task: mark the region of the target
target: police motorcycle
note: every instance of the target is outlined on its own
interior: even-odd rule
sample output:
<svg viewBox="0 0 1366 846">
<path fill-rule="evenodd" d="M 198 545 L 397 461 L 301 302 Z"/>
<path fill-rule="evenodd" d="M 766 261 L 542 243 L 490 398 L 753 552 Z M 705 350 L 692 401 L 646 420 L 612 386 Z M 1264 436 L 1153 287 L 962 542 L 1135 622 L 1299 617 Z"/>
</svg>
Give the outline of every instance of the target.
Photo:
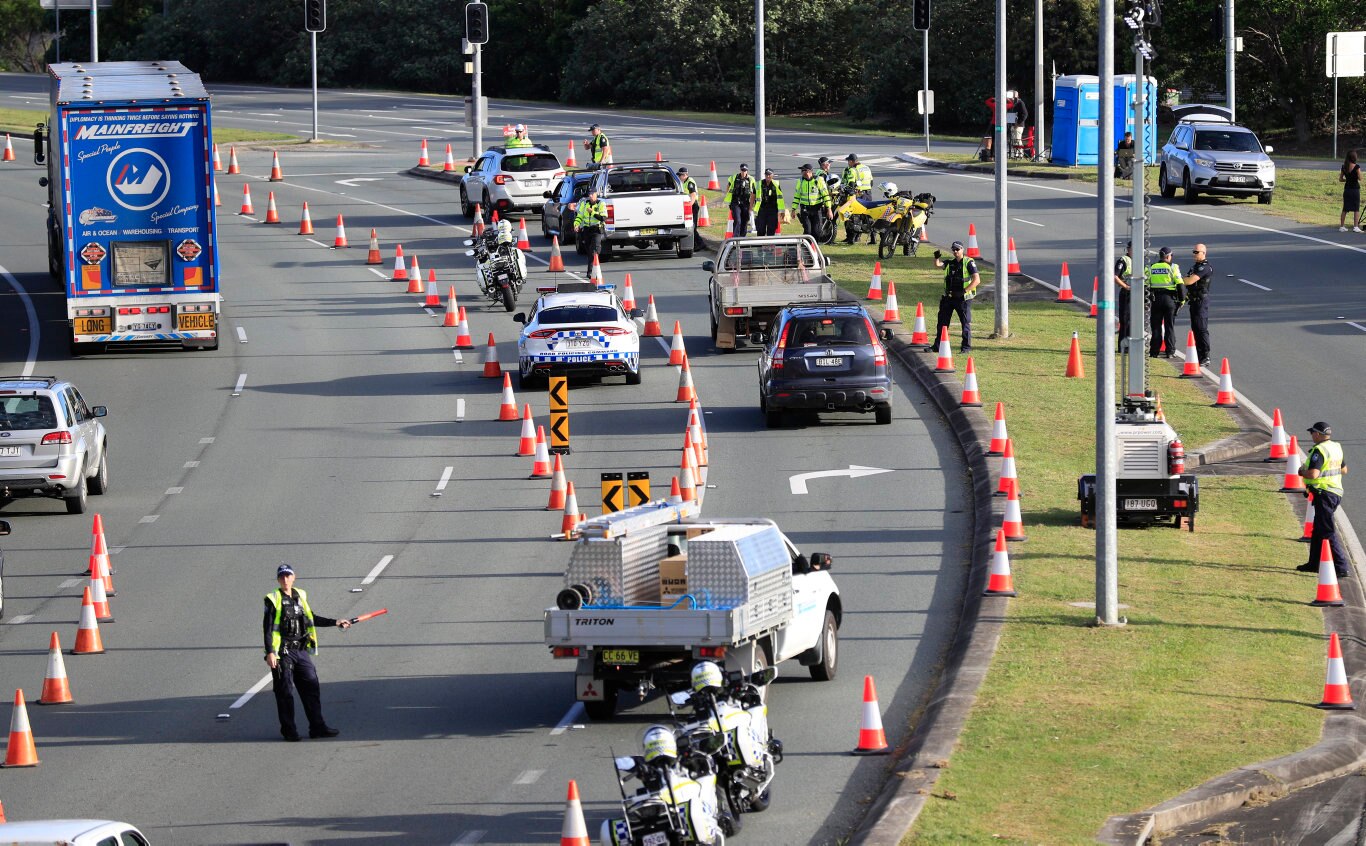
<svg viewBox="0 0 1366 846">
<path fill-rule="evenodd" d="M 929 191 L 912 196 L 909 191 L 899 191 L 895 182 L 882 182 L 880 187 L 884 196 L 890 201 L 890 209 L 875 227 L 878 233 L 880 259 L 891 259 L 899 244 L 905 256 L 917 255 L 918 244 L 926 237 L 925 226 L 932 213 L 936 199 Z"/>
<path fill-rule="evenodd" d="M 777 764 L 783 760 L 783 744 L 773 736 L 768 723 L 764 689 L 779 675 L 776 667 L 769 667 L 747 678 L 739 671 L 724 673 L 714 662 L 699 662 L 691 672 L 691 690 L 675 692 L 669 696 L 670 705 L 693 708 L 693 720 L 679 728 L 679 734 L 692 738 L 720 737 L 721 741 L 714 756 L 719 788 L 728 803 L 733 820 L 732 835 L 741 829 L 741 813 L 767 811 L 771 800 L 770 790 Z"/>
<path fill-rule="evenodd" d="M 515 245 L 516 241 L 510 222 L 506 220 L 500 220 L 478 237 L 464 240 L 465 245 L 473 248 L 466 251 L 466 255 L 475 258 L 476 264 L 475 273 L 477 282 L 482 293 L 495 304 L 501 303 L 507 312 L 513 311 L 522 286 L 527 278 L 527 268 L 525 256 Z"/>
<path fill-rule="evenodd" d="M 600 830 L 600 846 L 724 846 L 723 820 L 730 817 L 718 804 L 716 771 L 713 756 L 723 741 L 719 735 L 713 734 L 697 737 L 677 734 L 668 726 L 654 725 L 643 734 L 643 756 L 616 757 L 614 761 L 622 797 L 622 816 L 605 820 Z M 640 784 L 633 794 L 627 794 L 626 781 L 637 780 Z"/>
</svg>

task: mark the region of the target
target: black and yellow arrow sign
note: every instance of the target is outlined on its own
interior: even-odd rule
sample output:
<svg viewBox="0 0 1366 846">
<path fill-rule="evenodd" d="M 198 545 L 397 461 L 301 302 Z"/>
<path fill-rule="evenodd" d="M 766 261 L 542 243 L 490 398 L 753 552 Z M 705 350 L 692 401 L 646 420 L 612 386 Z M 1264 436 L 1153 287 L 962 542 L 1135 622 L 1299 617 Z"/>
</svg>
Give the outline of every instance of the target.
<svg viewBox="0 0 1366 846">
<path fill-rule="evenodd" d="M 567 454 L 571 453 L 570 442 L 567 377 L 562 375 L 551 375 L 548 381 L 550 431 L 550 453 Z"/>
<path fill-rule="evenodd" d="M 623 475 L 619 473 L 601 473 L 601 491 L 602 513 L 609 514 L 621 511 L 623 507 Z"/>
<path fill-rule="evenodd" d="M 627 473 L 627 491 L 630 507 L 638 506 L 650 502 L 650 476 L 648 472 L 640 471 Z"/>
</svg>

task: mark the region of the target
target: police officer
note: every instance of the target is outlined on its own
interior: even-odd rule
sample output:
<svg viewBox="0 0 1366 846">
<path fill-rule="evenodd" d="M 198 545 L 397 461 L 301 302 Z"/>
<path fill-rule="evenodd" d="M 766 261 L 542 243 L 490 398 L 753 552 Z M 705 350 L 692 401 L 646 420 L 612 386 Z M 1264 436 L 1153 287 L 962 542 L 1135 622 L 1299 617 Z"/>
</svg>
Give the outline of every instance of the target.
<svg viewBox="0 0 1366 846">
<path fill-rule="evenodd" d="M 750 217 L 758 191 L 758 183 L 749 173 L 748 165 L 742 162 L 737 173 L 733 174 L 728 181 L 727 190 L 723 201 L 729 207 L 733 222 L 733 231 L 735 236 L 742 237 L 749 234 Z"/>
<path fill-rule="evenodd" d="M 599 199 L 597 190 L 595 186 L 590 188 L 586 197 L 579 202 L 573 224 L 577 242 L 583 245 L 583 251 L 587 258 L 587 271 L 591 273 L 594 256 L 599 255 L 604 234 L 604 227 L 607 216 L 605 203 Z"/>
<path fill-rule="evenodd" d="M 1160 355 L 1171 358 L 1176 343 L 1174 321 L 1179 304 L 1185 300 L 1185 286 L 1181 279 L 1178 266 L 1171 262 L 1172 250 L 1168 247 L 1162 247 L 1159 251 L 1159 260 L 1147 268 L 1147 288 L 1151 296 L 1151 303 L 1149 356 L 1154 358 Z M 1166 342 L 1166 353 L 1160 352 L 1165 338 Z"/>
<path fill-rule="evenodd" d="M 785 219 L 787 214 L 785 202 L 780 183 L 776 180 L 772 169 L 765 169 L 763 179 L 759 182 L 758 200 L 756 210 L 755 221 L 758 235 L 763 236 L 775 235 L 777 232 L 780 215 Z"/>
<path fill-rule="evenodd" d="M 846 157 L 847 165 L 841 175 L 841 182 L 842 188 L 849 191 L 865 204 L 871 202 L 872 181 L 873 177 L 871 170 L 867 165 L 860 164 L 856 154 L 852 153 Z M 852 223 L 852 219 L 846 220 L 846 235 L 844 243 L 853 245 L 857 240 L 857 233 L 850 228 Z M 875 243 L 875 237 L 870 229 L 869 234 L 869 244 Z"/>
<path fill-rule="evenodd" d="M 1203 367 L 1210 365 L 1210 344 L 1208 324 L 1208 309 L 1213 270 L 1212 266 L 1206 259 L 1206 246 L 1201 243 L 1193 247 L 1194 263 L 1184 280 L 1188 295 L 1190 326 L 1194 335 L 1199 364 Z"/>
<path fill-rule="evenodd" d="M 591 137 L 584 141 L 584 148 L 588 150 L 590 159 L 593 164 L 600 164 L 604 162 L 610 145 L 608 138 L 602 132 L 599 125 L 595 123 L 590 127 Z"/>
<path fill-rule="evenodd" d="M 833 212 L 830 207 L 830 196 L 828 184 L 822 175 L 813 175 L 813 166 L 808 163 L 802 165 L 800 171 L 801 175 L 794 190 L 793 203 L 805 234 L 811 235 L 819 240 L 824 233 L 827 220 L 833 217 Z"/>
<path fill-rule="evenodd" d="M 700 203 L 699 199 L 700 195 L 696 181 L 689 176 L 689 169 L 685 166 L 678 168 L 677 173 L 683 192 L 688 195 L 692 206 L 692 217 L 695 226 L 694 231 L 695 249 L 705 249 L 700 227 L 696 226 L 699 216 Z"/>
<path fill-rule="evenodd" d="M 505 145 L 506 149 L 528 148 L 533 147 L 533 143 L 529 138 L 525 124 L 518 123 L 514 128 L 512 137 L 506 140 Z"/>
<path fill-rule="evenodd" d="M 951 246 L 952 257 L 945 261 L 940 250 L 934 252 L 935 268 L 947 268 L 944 279 L 945 291 L 939 303 L 937 322 L 933 343 L 937 342 L 956 312 L 959 318 L 962 330 L 960 353 L 967 353 L 972 351 L 971 327 L 972 317 L 971 302 L 981 281 L 976 262 L 966 257 L 963 243 L 955 240 Z"/>
<path fill-rule="evenodd" d="M 1301 466 L 1299 475 L 1304 478 L 1307 491 L 1313 495 L 1314 520 L 1310 548 L 1310 561 L 1296 568 L 1301 571 L 1318 572 L 1323 540 L 1328 540 L 1338 579 L 1348 577 L 1351 572 L 1350 562 L 1336 532 L 1335 513 L 1340 504 L 1343 491 L 1342 476 L 1348 472 L 1341 445 L 1332 440 L 1332 428 L 1325 422 L 1319 421 L 1308 429 L 1314 444 L 1308 451 L 1306 460 Z"/>
<path fill-rule="evenodd" d="M 831 196 L 831 207 L 833 208 L 835 195 L 838 191 L 841 182 L 840 177 L 832 172 L 832 161 L 828 157 L 820 156 L 817 163 L 819 171 L 816 175 L 825 180 L 828 189 Z"/>
<path fill-rule="evenodd" d="M 337 626 L 344 630 L 352 624 L 347 619 L 337 620 L 315 614 L 310 607 L 304 590 L 294 588 L 295 572 L 289 564 L 281 563 L 277 569 L 278 588 L 265 596 L 264 631 L 265 659 L 272 671 L 273 688 L 282 735 L 286 741 L 296 742 L 301 739 L 295 722 L 293 693 L 297 689 L 309 726 L 309 736 L 313 739 L 338 736 L 339 730 L 328 726 L 322 714 L 318 676 L 310 655 L 317 649 L 316 628 Z"/>
<path fill-rule="evenodd" d="M 1130 332 L 1129 319 L 1131 289 L 1130 282 L 1132 271 L 1132 242 L 1128 243 L 1124 254 L 1115 261 L 1114 282 L 1118 289 L 1118 340 L 1121 351 Z"/>
</svg>

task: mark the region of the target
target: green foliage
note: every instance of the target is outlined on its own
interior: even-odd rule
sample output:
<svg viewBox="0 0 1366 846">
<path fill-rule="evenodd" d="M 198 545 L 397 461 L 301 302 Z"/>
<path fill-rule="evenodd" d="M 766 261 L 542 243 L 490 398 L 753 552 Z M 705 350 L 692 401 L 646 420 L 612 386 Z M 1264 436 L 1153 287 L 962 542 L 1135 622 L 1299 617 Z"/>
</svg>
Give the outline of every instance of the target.
<svg viewBox="0 0 1366 846">
<path fill-rule="evenodd" d="M 15 72 L 32 72 L 41 69 L 43 52 L 45 46 L 44 15 L 37 3 L 32 0 L 0 0 L 0 70 Z"/>
</svg>

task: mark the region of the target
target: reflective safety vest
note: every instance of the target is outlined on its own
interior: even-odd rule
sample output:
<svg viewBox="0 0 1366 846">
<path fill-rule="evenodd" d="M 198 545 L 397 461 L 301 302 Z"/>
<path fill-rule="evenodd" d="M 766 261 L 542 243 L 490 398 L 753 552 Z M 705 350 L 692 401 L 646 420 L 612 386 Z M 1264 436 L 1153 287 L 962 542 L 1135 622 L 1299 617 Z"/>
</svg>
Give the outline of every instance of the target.
<svg viewBox="0 0 1366 846">
<path fill-rule="evenodd" d="M 1130 256 L 1126 255 L 1121 255 L 1118 260 L 1120 265 L 1119 275 L 1127 279 L 1132 273 L 1132 260 Z"/>
<path fill-rule="evenodd" d="M 764 181 L 759 182 L 760 193 L 756 203 L 756 208 L 762 208 L 767 204 L 773 204 L 776 200 L 776 211 L 785 211 L 786 207 L 780 183 L 775 179 L 770 182 Z"/>
<path fill-rule="evenodd" d="M 857 192 L 871 191 L 873 178 L 871 170 L 868 166 L 860 163 L 856 165 L 846 167 L 842 174 L 842 182 L 846 185 L 852 185 Z"/>
<path fill-rule="evenodd" d="M 748 194 L 747 201 L 751 206 L 757 204 L 756 197 L 758 193 L 758 182 L 751 175 L 740 181 L 740 175 L 736 173 L 730 177 L 727 187 L 727 191 L 723 201 L 727 205 L 741 200 L 733 200 L 737 181 L 739 179 L 741 187 L 740 193 L 743 199 L 745 194 L 745 182 L 748 181 Z"/>
<path fill-rule="evenodd" d="M 603 225 L 606 220 L 607 214 L 605 202 L 600 199 L 594 203 L 589 201 L 586 197 L 578 203 L 574 224 L 577 227 L 595 227 Z"/>
<path fill-rule="evenodd" d="M 281 628 L 284 604 L 282 590 L 278 588 L 265 596 L 266 600 L 273 605 L 275 612 L 271 636 L 271 651 L 279 655 L 283 641 Z M 313 613 L 309 604 L 304 590 L 295 588 L 294 592 L 298 597 L 298 601 L 304 614 L 305 626 L 303 634 L 304 648 L 311 652 L 316 651 L 317 647 L 316 629 L 314 623 Z"/>
<path fill-rule="evenodd" d="M 811 178 L 800 178 L 795 186 L 793 200 L 795 206 L 802 207 L 811 207 L 828 205 L 831 199 L 828 187 L 824 178 L 820 176 L 815 176 Z"/>
<path fill-rule="evenodd" d="M 601 163 L 605 156 L 605 152 L 609 144 L 607 136 L 603 132 L 589 139 L 589 147 L 591 158 L 594 163 Z"/>
<path fill-rule="evenodd" d="M 689 177 L 682 181 L 683 192 L 690 196 L 699 192 L 698 190 L 696 182 L 693 178 Z"/>
<path fill-rule="evenodd" d="M 1318 478 L 1304 480 L 1306 487 L 1312 491 L 1326 491 L 1341 496 L 1343 491 L 1342 479 L 1343 452 L 1340 444 L 1335 441 L 1329 440 L 1314 445 L 1307 452 L 1311 459 L 1316 451 L 1323 457 L 1323 464 Z"/>
<path fill-rule="evenodd" d="M 1159 261 L 1149 266 L 1147 272 L 1148 278 L 1147 287 L 1152 290 L 1160 290 L 1175 291 L 1179 277 L 1177 268 L 1172 264 Z"/>
<path fill-rule="evenodd" d="M 532 141 L 527 137 L 518 138 L 514 135 L 506 140 L 504 149 L 529 148 L 534 146 Z"/>
<path fill-rule="evenodd" d="M 945 284 L 945 295 L 951 297 L 961 296 L 966 299 L 970 299 L 975 296 L 976 290 L 968 291 L 967 287 L 971 281 L 971 275 L 969 267 L 971 259 L 964 257 L 957 259 L 951 258 L 946 261 Z"/>
</svg>

